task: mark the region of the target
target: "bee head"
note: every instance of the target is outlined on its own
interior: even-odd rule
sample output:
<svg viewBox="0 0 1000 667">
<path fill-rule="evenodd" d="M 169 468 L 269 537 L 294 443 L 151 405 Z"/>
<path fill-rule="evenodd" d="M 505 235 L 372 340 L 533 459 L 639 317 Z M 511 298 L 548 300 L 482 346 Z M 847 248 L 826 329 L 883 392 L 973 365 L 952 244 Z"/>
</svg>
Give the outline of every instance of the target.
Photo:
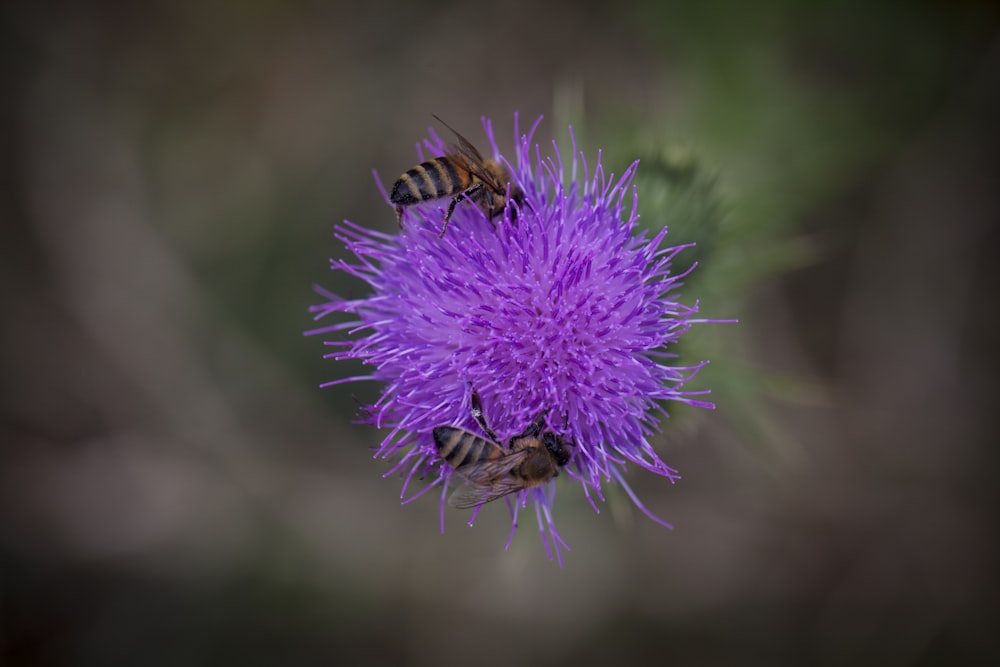
<svg viewBox="0 0 1000 667">
<path fill-rule="evenodd" d="M 545 431 L 542 435 L 542 441 L 546 447 L 553 456 L 559 466 L 565 466 L 569 461 L 571 457 L 570 447 L 573 446 L 568 441 L 551 431 Z"/>
</svg>

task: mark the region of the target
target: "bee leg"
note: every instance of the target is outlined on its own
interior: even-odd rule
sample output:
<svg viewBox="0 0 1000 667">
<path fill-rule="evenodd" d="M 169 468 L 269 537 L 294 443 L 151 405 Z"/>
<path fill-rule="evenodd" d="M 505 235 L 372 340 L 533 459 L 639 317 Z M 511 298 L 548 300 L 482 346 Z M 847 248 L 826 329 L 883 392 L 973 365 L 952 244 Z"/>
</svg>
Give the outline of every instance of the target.
<svg viewBox="0 0 1000 667">
<path fill-rule="evenodd" d="M 459 201 L 465 196 L 464 193 L 460 193 L 451 200 L 444 219 L 442 229 L 439 235 L 439 239 L 444 237 L 450 219 Z"/>
<path fill-rule="evenodd" d="M 495 208 L 494 197 L 492 193 L 487 189 L 485 192 L 485 211 L 487 220 L 491 226 L 492 231 L 496 231 L 497 227 L 493 219 L 497 216 L 503 213 L 505 206 L 501 206 L 499 209 Z"/>
<path fill-rule="evenodd" d="M 397 218 L 397 222 L 400 229 L 404 228 L 403 227 L 402 219 L 404 207 L 398 204 L 395 208 Z"/>
<path fill-rule="evenodd" d="M 464 191 L 463 191 L 462 195 L 470 201 L 475 203 L 474 197 L 484 190 L 484 186 L 481 182 L 473 185 Z M 486 191 L 488 196 L 488 189 L 487 191 Z"/>
<path fill-rule="evenodd" d="M 472 408 L 471 413 L 473 418 L 485 434 L 491 438 L 495 442 L 499 442 L 499 438 L 492 430 L 487 422 L 485 415 L 483 411 L 482 402 L 481 398 L 475 388 L 472 388 L 471 401 Z"/>
<path fill-rule="evenodd" d="M 477 183 L 453 198 L 450 203 L 445 216 L 442 230 L 438 238 L 443 238 L 449 222 L 459 201 L 463 198 L 475 204 L 477 203 L 474 197 L 478 195 L 484 188 L 483 183 Z"/>
<path fill-rule="evenodd" d="M 525 430 L 518 438 L 535 437 L 544 429 L 546 413 L 542 411 L 536 418 Z"/>
</svg>

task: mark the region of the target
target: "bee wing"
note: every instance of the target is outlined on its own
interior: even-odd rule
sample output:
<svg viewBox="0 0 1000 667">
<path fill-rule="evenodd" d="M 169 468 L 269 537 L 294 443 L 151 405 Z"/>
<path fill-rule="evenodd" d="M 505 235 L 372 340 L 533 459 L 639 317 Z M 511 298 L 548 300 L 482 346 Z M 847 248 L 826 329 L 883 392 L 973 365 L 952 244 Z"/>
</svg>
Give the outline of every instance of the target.
<svg viewBox="0 0 1000 667">
<path fill-rule="evenodd" d="M 486 486 L 475 485 L 467 483 L 459 487 L 449 498 L 449 504 L 458 509 L 472 508 L 497 499 L 526 488 L 523 484 L 511 478 L 504 478 Z"/>
<path fill-rule="evenodd" d="M 477 506 L 525 488 L 523 482 L 508 476 L 511 470 L 523 462 L 530 452 L 526 449 L 507 454 L 501 458 L 462 466 L 454 470 L 466 482 L 450 496 L 449 504 L 457 508 L 468 508 Z"/>
<path fill-rule="evenodd" d="M 480 162 L 470 167 L 470 171 L 474 174 L 491 190 L 496 194 L 501 196 L 505 196 L 507 192 L 506 183 L 500 181 L 495 174 L 486 169 Z"/>
<path fill-rule="evenodd" d="M 436 115 L 432 114 L 435 119 L 451 131 L 459 141 L 459 145 L 451 144 L 447 145 L 449 154 L 454 154 L 461 155 L 473 162 L 477 164 L 482 164 L 485 160 L 473 144 L 457 131 Z"/>
<path fill-rule="evenodd" d="M 498 194 L 506 194 L 505 184 L 499 183 L 497 177 L 484 167 L 485 160 L 476 147 L 462 135 L 439 117 L 432 114 L 435 119 L 451 131 L 456 137 L 459 143 L 455 144 L 451 143 L 446 144 L 446 154 L 463 158 L 469 171 L 477 177 L 492 190 Z"/>
<path fill-rule="evenodd" d="M 455 468 L 455 472 L 468 482 L 474 485 L 490 485 L 496 480 L 504 479 L 512 469 L 523 462 L 530 452 L 529 450 L 521 450 L 505 454 L 495 459 L 472 463 Z"/>
</svg>

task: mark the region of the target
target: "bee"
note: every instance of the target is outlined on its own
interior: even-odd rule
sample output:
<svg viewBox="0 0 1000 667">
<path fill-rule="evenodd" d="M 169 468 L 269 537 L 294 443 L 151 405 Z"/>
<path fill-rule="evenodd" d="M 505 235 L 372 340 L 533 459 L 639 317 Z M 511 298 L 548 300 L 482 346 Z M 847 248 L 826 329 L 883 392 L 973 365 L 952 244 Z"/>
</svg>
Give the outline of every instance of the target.
<svg viewBox="0 0 1000 667">
<path fill-rule="evenodd" d="M 560 468 L 570 461 L 572 443 L 554 432 L 545 428 L 545 412 L 541 413 L 522 433 L 512 437 L 504 447 L 487 422 L 478 393 L 472 389 L 472 416 L 487 438 L 463 429 L 451 426 L 436 427 L 433 431 L 434 444 L 441 456 L 465 482 L 449 498 L 449 504 L 457 508 L 469 508 L 478 506 L 524 489 L 539 486 L 558 476 Z"/>
<path fill-rule="evenodd" d="M 448 144 L 444 156 L 425 161 L 402 174 L 391 189 L 390 200 L 395 206 L 398 224 L 402 229 L 402 218 L 405 207 L 451 196 L 439 238 L 443 238 L 450 219 L 459 201 L 464 198 L 476 205 L 487 217 L 490 222 L 505 209 L 507 202 L 507 187 L 510 183 L 510 200 L 520 205 L 524 202 L 523 190 L 512 182 L 507 167 L 494 159 L 485 159 L 469 141 L 441 119 L 434 114 L 436 119 L 456 136 L 458 144 Z"/>
</svg>

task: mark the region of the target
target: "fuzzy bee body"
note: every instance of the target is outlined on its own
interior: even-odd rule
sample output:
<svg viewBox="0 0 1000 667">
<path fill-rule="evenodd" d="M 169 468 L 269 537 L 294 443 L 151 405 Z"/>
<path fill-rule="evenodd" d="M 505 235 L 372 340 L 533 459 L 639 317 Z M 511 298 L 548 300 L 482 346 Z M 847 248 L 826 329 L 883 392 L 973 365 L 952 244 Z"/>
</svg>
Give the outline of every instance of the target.
<svg viewBox="0 0 1000 667">
<path fill-rule="evenodd" d="M 541 414 L 520 434 L 510 439 L 505 448 L 486 422 L 478 395 L 473 391 L 473 416 L 488 438 L 464 429 L 451 426 L 443 426 L 433 429 L 433 438 L 439 454 L 463 480 L 463 484 L 449 499 L 450 504 L 459 508 L 474 507 L 518 491 L 539 486 L 559 475 L 559 469 L 569 461 L 571 443 L 552 431 L 545 429 L 545 414 Z"/>
<path fill-rule="evenodd" d="M 443 426 L 433 429 L 433 436 L 440 456 L 455 469 L 464 468 L 471 465 L 479 465 L 488 461 L 495 461 L 503 457 L 505 453 L 499 445 L 489 440 L 464 429 L 448 426 Z"/>
<path fill-rule="evenodd" d="M 498 161 L 484 158 L 470 142 L 439 118 L 433 116 L 455 134 L 459 143 L 448 147 L 445 155 L 425 161 L 409 169 L 397 179 L 390 193 L 390 202 L 395 205 L 398 225 L 402 228 L 402 217 L 406 207 L 433 200 L 451 197 L 440 236 L 443 237 L 448 224 L 459 201 L 464 198 L 476 205 L 490 220 L 503 213 L 507 205 L 508 183 L 510 187 L 510 200 L 519 204 L 523 202 L 523 194 L 520 188 L 511 182 L 510 174 L 506 167 Z"/>
<path fill-rule="evenodd" d="M 409 206 L 454 195 L 461 195 L 475 187 L 481 186 L 482 181 L 469 170 L 465 159 L 457 155 L 446 155 L 441 157 L 426 161 L 408 170 L 396 181 L 390 194 L 390 201 L 397 206 L 397 211 L 400 215 L 403 207 Z"/>
</svg>

